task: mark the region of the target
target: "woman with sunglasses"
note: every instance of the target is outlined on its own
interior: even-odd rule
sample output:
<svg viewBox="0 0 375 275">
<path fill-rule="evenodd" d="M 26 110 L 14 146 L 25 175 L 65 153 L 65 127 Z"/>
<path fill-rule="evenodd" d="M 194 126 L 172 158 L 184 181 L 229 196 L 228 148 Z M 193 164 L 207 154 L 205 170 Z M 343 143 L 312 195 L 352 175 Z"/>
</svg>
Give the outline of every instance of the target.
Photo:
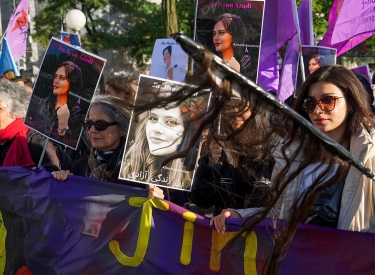
<svg viewBox="0 0 375 275">
<path fill-rule="evenodd" d="M 117 97 L 102 95 L 92 98 L 91 106 L 87 118 L 84 122 L 83 127 L 88 133 L 92 146 L 90 155 L 82 158 L 73 162 L 72 171 L 58 171 L 52 173 L 56 180 L 65 181 L 70 173 L 77 175 L 110 182 L 114 182 L 138 187 L 145 188 L 144 185 L 121 180 L 118 179 L 122 157 L 124 151 L 125 139 L 128 131 L 128 127 L 130 120 L 130 114 L 127 108 L 127 104 L 124 100 Z M 156 196 L 163 197 L 161 190 L 157 190 Z"/>
<path fill-rule="evenodd" d="M 309 76 L 301 87 L 294 105 L 295 110 L 321 131 L 348 150 L 363 163 L 373 171 L 375 171 L 375 135 L 373 115 L 368 103 L 369 98 L 361 83 L 351 71 L 342 66 L 335 65 L 321 67 Z M 312 184 L 322 185 L 334 178 L 338 179 L 337 183 L 326 188 L 319 195 L 310 209 L 302 216 L 302 221 L 306 223 L 352 231 L 375 231 L 375 223 L 373 216 L 375 209 L 375 189 L 372 181 L 353 167 L 342 170 L 337 159 L 332 162 L 327 154 L 313 157 L 316 161 L 303 164 L 305 168 L 291 180 L 268 216 L 284 219 L 295 219 L 295 202 L 309 196 L 305 191 L 310 191 Z M 298 159 L 305 159 L 314 153 L 298 146 L 298 139 L 288 145 L 289 150 L 276 150 L 274 156 L 276 163 L 273 171 L 272 180 L 278 180 L 277 176 L 287 164 L 291 171 L 302 165 Z M 219 217 L 214 217 L 211 222 L 219 232 L 225 232 L 225 219 L 229 217 L 244 217 L 254 214 L 254 209 L 243 209 L 237 210 L 225 209 Z M 291 166 L 288 162 L 287 155 L 292 159 Z M 293 134 L 288 135 L 292 138 L 299 135 Z M 302 152 L 305 156 L 300 156 Z"/>
</svg>

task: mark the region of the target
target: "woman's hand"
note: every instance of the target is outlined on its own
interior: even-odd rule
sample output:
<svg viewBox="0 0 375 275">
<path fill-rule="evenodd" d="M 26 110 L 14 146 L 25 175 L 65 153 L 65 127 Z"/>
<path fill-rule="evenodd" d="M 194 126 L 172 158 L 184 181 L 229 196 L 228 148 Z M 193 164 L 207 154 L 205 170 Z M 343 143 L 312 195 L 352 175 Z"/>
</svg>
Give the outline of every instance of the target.
<svg viewBox="0 0 375 275">
<path fill-rule="evenodd" d="M 58 122 L 58 131 L 60 136 L 64 136 L 66 132 L 69 128 L 68 127 L 68 122 L 70 114 L 70 112 L 66 103 L 65 104 L 58 108 L 57 112 Z"/>
<path fill-rule="evenodd" d="M 214 166 L 214 165 L 218 164 L 219 160 L 219 159 L 222 155 L 223 150 L 221 145 L 219 144 L 215 141 L 213 141 L 209 146 L 210 151 L 209 154 L 209 161 L 208 165 L 210 166 Z"/>
<path fill-rule="evenodd" d="M 164 194 L 162 189 L 158 187 L 153 185 L 149 185 L 149 187 L 148 198 L 150 199 L 155 197 L 163 199 L 164 198 Z"/>
<path fill-rule="evenodd" d="M 72 175 L 69 170 L 59 170 L 61 171 L 57 171 L 51 172 L 51 173 L 56 180 L 61 181 L 65 181 L 69 175 Z"/>
<path fill-rule="evenodd" d="M 225 233 L 226 227 L 225 222 L 227 218 L 238 218 L 240 217 L 238 213 L 237 214 L 234 210 L 227 208 L 229 209 L 223 209 L 221 213 L 217 216 L 213 217 L 210 221 L 210 226 L 214 225 L 215 229 L 220 233 Z"/>
</svg>

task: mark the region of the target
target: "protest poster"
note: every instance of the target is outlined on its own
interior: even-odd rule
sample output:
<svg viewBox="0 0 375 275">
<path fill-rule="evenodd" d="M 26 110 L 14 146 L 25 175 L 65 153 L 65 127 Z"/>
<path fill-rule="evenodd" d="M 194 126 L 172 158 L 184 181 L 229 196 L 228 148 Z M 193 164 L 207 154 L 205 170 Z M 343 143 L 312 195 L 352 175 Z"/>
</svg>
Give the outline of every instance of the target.
<svg viewBox="0 0 375 275">
<path fill-rule="evenodd" d="M 336 64 L 336 54 L 337 50 L 333 48 L 317 46 L 308 46 L 302 45 L 302 53 L 304 65 L 304 69 L 306 77 L 316 70 L 322 66 L 327 65 L 332 65 Z"/>
<path fill-rule="evenodd" d="M 230 66 L 237 71 L 245 75 L 255 82 L 257 81 L 258 68 L 261 39 L 261 34 L 263 22 L 264 5 L 264 1 L 240 1 L 228 0 L 224 2 L 219 0 L 199 0 L 197 6 L 195 28 L 195 39 L 214 53 L 220 57 Z"/>
<path fill-rule="evenodd" d="M 159 186 L 182 190 L 190 191 L 198 156 L 199 146 L 197 145 L 186 158 L 177 158 L 166 164 L 161 165 L 166 158 L 187 148 L 190 139 L 196 132 L 199 125 L 199 121 L 194 119 L 205 112 L 209 101 L 207 96 L 202 96 L 198 94 L 187 99 L 177 106 L 169 106 L 152 109 L 141 114 L 135 120 L 133 115 L 129 128 L 125 149 L 120 170 L 120 179 L 134 181 L 146 184 L 153 184 Z M 184 83 L 143 75 L 140 75 L 138 87 L 135 102 L 136 107 L 140 100 L 150 96 L 150 92 L 160 97 L 168 96 L 184 87 Z"/>
<path fill-rule="evenodd" d="M 157 39 L 155 43 L 152 55 L 152 59 L 150 69 L 150 76 L 153 76 L 182 82 L 185 80 L 185 76 L 187 69 L 188 55 L 184 52 L 179 44 L 173 39 Z"/>
<path fill-rule="evenodd" d="M 80 39 L 78 34 L 75 34 L 61 31 L 61 40 L 62 40 L 67 43 L 76 46 L 81 47 Z"/>
<path fill-rule="evenodd" d="M 53 140 L 76 150 L 81 133 L 83 122 L 87 114 L 90 103 L 100 79 L 106 60 L 55 38 L 52 38 L 44 56 L 36 82 L 32 93 L 25 120 L 25 125 Z"/>
<path fill-rule="evenodd" d="M 303 66 L 306 78 L 312 73 L 316 70 L 322 66 L 327 65 L 332 65 L 336 64 L 337 50 L 333 48 L 318 46 L 302 45 L 302 52 Z M 301 70 L 298 70 L 296 87 L 293 97 L 297 98 L 298 87 L 303 83 Z M 299 69 L 300 65 L 299 64 L 298 69 Z"/>
</svg>

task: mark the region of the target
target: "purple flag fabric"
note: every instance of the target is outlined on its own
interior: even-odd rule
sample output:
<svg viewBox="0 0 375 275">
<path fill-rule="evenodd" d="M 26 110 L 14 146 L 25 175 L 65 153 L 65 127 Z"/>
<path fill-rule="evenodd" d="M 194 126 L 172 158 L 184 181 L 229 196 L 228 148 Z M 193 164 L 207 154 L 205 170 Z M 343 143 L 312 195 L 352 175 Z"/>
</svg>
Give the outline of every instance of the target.
<svg viewBox="0 0 375 275">
<path fill-rule="evenodd" d="M 282 74 L 278 91 L 278 98 L 283 102 L 290 96 L 294 93 L 296 84 L 296 80 L 298 71 L 299 59 L 299 51 L 298 34 L 295 34 L 293 38 L 289 41 L 283 67 Z M 298 10 L 298 18 L 300 29 L 300 34 L 301 44 L 306 45 L 314 45 L 313 27 L 312 16 L 312 5 L 311 0 L 302 0 Z"/>
<path fill-rule="evenodd" d="M 257 225 L 249 235 L 242 235 L 230 249 L 222 250 L 223 246 L 241 229 L 245 219 L 228 219 L 226 234 L 219 233 L 209 225 L 209 219 L 168 202 L 155 198 L 147 200 L 147 190 L 70 175 L 64 183 L 54 180 L 51 174 L 42 168 L 30 171 L 19 167 L 0 167 L 0 270 L 3 275 L 40 274 L 44 275 L 67 274 L 79 274 L 186 275 L 194 274 L 204 275 L 263 274 L 266 257 L 270 255 L 273 242 L 271 234 L 275 220 L 266 219 Z M 297 274 L 312 275 L 354 274 L 369 275 L 374 274 L 375 234 L 346 231 L 303 224 L 300 224 L 278 274 L 283 275 Z M 285 221 L 278 221 L 281 226 Z"/>
<path fill-rule="evenodd" d="M 267 0 L 265 4 L 264 19 L 261 44 L 260 63 L 258 77 L 258 81 L 263 88 L 268 91 L 272 90 L 274 91 L 278 90 L 279 74 L 277 55 L 277 50 L 293 37 L 296 32 L 293 16 L 292 3 L 291 1 L 279 0 Z"/>
<path fill-rule="evenodd" d="M 332 47 L 337 49 L 337 55 L 339 56 L 375 34 L 375 15 L 374 17 L 375 2 L 371 1 L 364 1 L 360 3 L 354 0 L 349 0 L 341 1 L 337 0 L 332 6 L 330 14 L 330 24 L 328 29 L 320 44 L 322 46 Z"/>
<path fill-rule="evenodd" d="M 7 30 L 6 37 L 8 41 L 11 51 L 13 55 L 13 59 L 16 61 L 21 57 L 26 54 L 26 50 L 28 30 L 28 0 L 21 0 L 16 9 L 11 16 L 10 19 Z"/>
</svg>

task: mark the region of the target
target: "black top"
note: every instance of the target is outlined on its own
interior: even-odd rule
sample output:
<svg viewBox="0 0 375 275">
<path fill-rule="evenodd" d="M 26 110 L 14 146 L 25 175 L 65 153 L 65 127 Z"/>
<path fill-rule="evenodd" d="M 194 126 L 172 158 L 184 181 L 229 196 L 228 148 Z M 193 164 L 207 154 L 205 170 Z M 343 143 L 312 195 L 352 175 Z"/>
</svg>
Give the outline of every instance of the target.
<svg viewBox="0 0 375 275">
<path fill-rule="evenodd" d="M 266 183 L 270 178 L 274 164 L 274 160 L 266 162 L 263 158 L 257 161 L 253 161 L 243 156 L 239 157 L 237 169 L 235 168 L 224 159 L 222 163 L 214 166 L 208 166 L 208 155 L 203 155 L 199 161 L 199 166 L 196 172 L 190 195 L 191 200 L 199 207 L 206 209 L 215 206 L 214 216 L 220 214 L 223 209 L 228 208 L 240 209 L 245 208 L 262 206 L 264 201 L 263 194 L 263 188 L 268 188 Z"/>
</svg>

